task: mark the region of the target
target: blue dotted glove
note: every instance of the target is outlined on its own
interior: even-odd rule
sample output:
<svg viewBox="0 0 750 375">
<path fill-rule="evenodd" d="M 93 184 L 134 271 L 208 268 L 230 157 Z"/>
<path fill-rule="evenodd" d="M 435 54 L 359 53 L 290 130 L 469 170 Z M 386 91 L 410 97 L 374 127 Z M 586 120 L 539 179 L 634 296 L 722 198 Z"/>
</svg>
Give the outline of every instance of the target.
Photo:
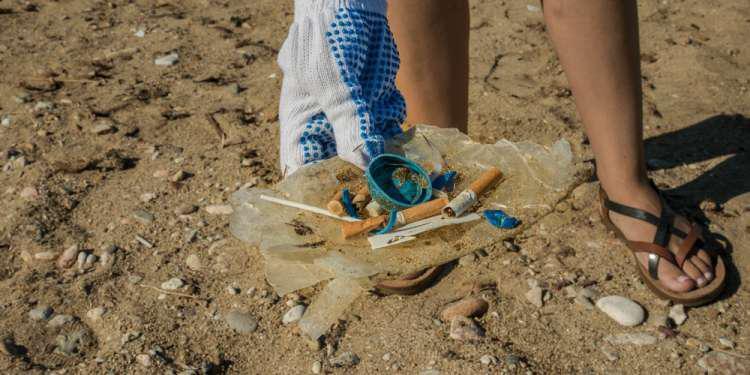
<svg viewBox="0 0 750 375">
<path fill-rule="evenodd" d="M 281 139 L 281 168 L 287 176 L 303 165 L 338 155 L 364 169 L 371 159 L 383 153 L 385 140 L 401 132 L 401 125 L 405 117 L 405 101 L 395 85 L 395 77 L 399 67 L 398 53 L 385 16 L 387 4 L 385 0 L 295 0 L 295 20 L 280 52 L 278 62 L 284 74 L 280 105 Z"/>
</svg>

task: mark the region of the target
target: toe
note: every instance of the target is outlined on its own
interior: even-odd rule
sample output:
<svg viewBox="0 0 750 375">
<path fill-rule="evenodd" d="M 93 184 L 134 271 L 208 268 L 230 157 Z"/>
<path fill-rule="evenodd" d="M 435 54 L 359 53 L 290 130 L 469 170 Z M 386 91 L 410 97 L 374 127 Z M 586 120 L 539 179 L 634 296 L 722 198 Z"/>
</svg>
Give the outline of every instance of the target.
<svg viewBox="0 0 750 375">
<path fill-rule="evenodd" d="M 702 271 L 689 259 L 683 263 L 682 268 L 686 275 L 693 279 L 698 287 L 700 287 L 706 284 L 706 280 L 704 276 Z"/>
<path fill-rule="evenodd" d="M 713 279 L 714 277 L 713 263 L 710 256 L 707 252 L 703 250 L 699 250 L 697 254 L 694 258 L 698 258 L 706 267 L 704 270 L 704 276 L 709 281 Z"/>
<path fill-rule="evenodd" d="M 695 280 L 690 277 L 672 263 L 663 260 L 659 262 L 658 270 L 659 282 L 665 287 L 675 292 L 686 292 L 694 289 L 696 286 Z"/>
</svg>

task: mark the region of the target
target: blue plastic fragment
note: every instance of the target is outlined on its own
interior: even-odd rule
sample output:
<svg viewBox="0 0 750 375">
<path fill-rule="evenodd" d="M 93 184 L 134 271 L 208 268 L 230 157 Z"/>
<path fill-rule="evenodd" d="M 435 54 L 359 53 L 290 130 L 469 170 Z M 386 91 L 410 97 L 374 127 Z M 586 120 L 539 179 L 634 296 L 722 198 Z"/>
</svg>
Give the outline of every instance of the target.
<svg viewBox="0 0 750 375">
<path fill-rule="evenodd" d="M 520 224 L 519 220 L 511 216 L 507 215 L 504 211 L 500 210 L 486 210 L 482 213 L 484 217 L 488 223 L 497 228 L 506 229 L 512 229 L 516 227 Z"/>
<path fill-rule="evenodd" d="M 385 234 L 393 230 L 397 221 L 398 213 L 397 209 L 392 209 L 390 212 L 389 216 L 389 220 L 386 226 L 383 228 L 377 231 L 373 231 L 373 234 L 379 235 L 381 234 Z"/>
<path fill-rule="evenodd" d="M 342 202 L 346 211 L 349 216 L 354 218 L 359 219 L 359 216 L 351 200 L 350 191 L 346 188 L 342 190 Z"/>
<path fill-rule="evenodd" d="M 448 192 L 452 191 L 454 187 L 454 182 L 457 172 L 453 171 L 448 171 L 435 178 L 432 182 L 433 188 L 439 190 L 444 190 Z"/>
</svg>

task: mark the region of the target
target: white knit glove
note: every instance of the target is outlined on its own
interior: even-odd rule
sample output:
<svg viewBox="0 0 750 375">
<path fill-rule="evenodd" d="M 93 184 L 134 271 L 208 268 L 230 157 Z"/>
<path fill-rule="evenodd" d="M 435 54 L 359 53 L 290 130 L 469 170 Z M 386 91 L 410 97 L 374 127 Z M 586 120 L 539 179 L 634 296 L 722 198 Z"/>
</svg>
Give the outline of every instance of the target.
<svg viewBox="0 0 750 375">
<path fill-rule="evenodd" d="M 371 159 L 383 152 L 385 140 L 401 132 L 401 125 L 405 117 L 405 101 L 395 85 L 395 77 L 399 67 L 398 53 L 385 16 L 387 5 L 386 0 L 295 0 L 295 19 L 279 55 L 278 62 L 284 74 L 280 104 L 281 141 L 280 150 L 281 167 L 285 177 L 305 164 L 329 158 L 337 154 L 345 160 L 365 168 Z"/>
</svg>

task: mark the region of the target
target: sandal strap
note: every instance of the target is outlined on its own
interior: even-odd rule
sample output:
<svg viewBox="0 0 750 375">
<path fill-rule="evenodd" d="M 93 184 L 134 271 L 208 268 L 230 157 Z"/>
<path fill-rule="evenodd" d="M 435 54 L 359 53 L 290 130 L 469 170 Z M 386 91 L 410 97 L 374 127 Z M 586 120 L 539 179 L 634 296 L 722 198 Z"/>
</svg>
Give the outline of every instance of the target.
<svg viewBox="0 0 750 375">
<path fill-rule="evenodd" d="M 672 253 L 666 248 L 653 243 L 636 241 L 631 241 L 627 241 L 628 248 L 637 253 L 640 252 L 648 254 L 648 266 L 647 268 L 649 273 L 653 279 L 658 280 L 658 266 L 660 259 L 664 258 L 667 261 L 676 265 L 677 263 L 673 253 Z"/>
<path fill-rule="evenodd" d="M 614 202 L 606 198 L 604 202 L 605 207 L 609 210 L 622 215 L 649 223 L 657 227 L 657 229 L 652 242 L 662 247 L 668 246 L 671 234 L 679 232 L 684 238 L 684 234 L 676 228 L 674 228 L 674 222 L 675 216 L 660 196 L 662 211 L 661 217 L 658 217 L 646 211 Z"/>
<path fill-rule="evenodd" d="M 696 250 L 695 244 L 702 236 L 702 231 L 701 227 L 697 225 L 693 225 L 690 231 L 686 237 L 682 241 L 675 255 L 676 265 L 682 269 L 682 267 L 686 259 L 688 259 Z"/>
</svg>

